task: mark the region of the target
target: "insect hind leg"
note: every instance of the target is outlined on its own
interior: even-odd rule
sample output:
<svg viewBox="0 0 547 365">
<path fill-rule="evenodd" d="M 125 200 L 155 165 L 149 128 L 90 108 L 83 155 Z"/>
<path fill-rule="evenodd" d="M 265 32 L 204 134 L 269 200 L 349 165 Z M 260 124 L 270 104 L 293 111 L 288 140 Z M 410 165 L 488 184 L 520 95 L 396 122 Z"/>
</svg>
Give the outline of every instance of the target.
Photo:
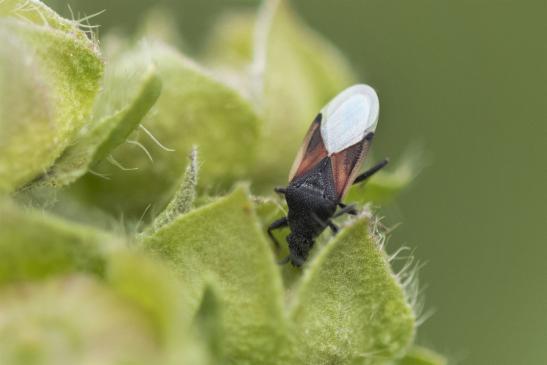
<svg viewBox="0 0 547 365">
<path fill-rule="evenodd" d="M 389 163 L 389 159 L 385 157 L 385 159 L 381 161 L 363 173 L 357 176 L 353 183 L 353 184 L 357 184 L 361 182 L 366 180 L 382 169 Z"/>
<path fill-rule="evenodd" d="M 272 231 L 276 229 L 282 228 L 288 226 L 288 220 L 286 216 L 277 220 L 270 224 L 268 228 L 267 233 L 274 243 L 276 247 L 276 251 L 280 249 L 280 245 L 278 241 L 273 234 Z"/>
</svg>

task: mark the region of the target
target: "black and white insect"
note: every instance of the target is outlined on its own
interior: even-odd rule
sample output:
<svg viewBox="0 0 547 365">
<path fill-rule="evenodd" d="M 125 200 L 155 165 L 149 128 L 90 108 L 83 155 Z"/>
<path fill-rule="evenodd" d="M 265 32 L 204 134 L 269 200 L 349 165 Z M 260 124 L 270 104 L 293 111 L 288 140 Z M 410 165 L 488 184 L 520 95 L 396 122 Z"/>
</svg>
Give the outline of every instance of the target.
<svg viewBox="0 0 547 365">
<path fill-rule="evenodd" d="M 376 92 L 369 85 L 359 84 L 350 87 L 340 93 L 323 108 L 312 123 L 293 164 L 289 177 L 288 187 L 279 187 L 274 190 L 284 195 L 288 206 L 288 215 L 273 222 L 267 232 L 278 248 L 279 244 L 273 234 L 273 230 L 288 226 L 291 231 L 287 238 L 290 253 L 280 264 L 290 262 L 296 266 L 300 266 L 305 262 L 317 236 L 328 227 L 336 234 L 339 228 L 331 220 L 344 214 L 357 214 L 354 205 L 345 205 L 341 201 L 351 185 L 364 181 L 388 164 L 387 158 L 359 175 L 359 171 L 368 153 L 375 131 L 379 114 L 379 101 Z"/>
</svg>

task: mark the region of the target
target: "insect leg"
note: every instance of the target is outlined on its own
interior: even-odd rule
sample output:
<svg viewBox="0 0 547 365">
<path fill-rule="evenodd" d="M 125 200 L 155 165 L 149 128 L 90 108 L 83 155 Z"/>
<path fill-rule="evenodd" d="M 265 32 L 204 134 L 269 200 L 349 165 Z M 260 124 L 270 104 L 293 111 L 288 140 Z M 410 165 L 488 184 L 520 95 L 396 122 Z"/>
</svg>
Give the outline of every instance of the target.
<svg viewBox="0 0 547 365">
<path fill-rule="evenodd" d="M 339 227 L 335 225 L 332 221 L 329 220 L 328 223 L 328 225 L 332 231 L 335 236 L 338 233 L 339 229 Z"/>
<path fill-rule="evenodd" d="M 278 265 L 284 265 L 290 262 L 296 267 L 301 267 L 304 262 L 303 260 L 290 254 L 284 258 L 278 261 L 277 262 Z"/>
<path fill-rule="evenodd" d="M 288 221 L 287 217 L 283 217 L 275 221 L 269 226 L 267 231 L 270 238 L 271 238 L 275 245 L 277 250 L 281 249 L 280 248 L 280 244 L 274 236 L 272 232 L 275 229 L 277 229 L 288 226 Z"/>
<path fill-rule="evenodd" d="M 354 184 L 356 184 L 365 180 L 369 178 L 377 172 L 381 170 L 383 168 L 389 163 L 389 159 L 385 157 L 385 159 L 375 165 L 368 170 L 361 174 L 361 175 L 357 176 L 353 183 Z"/>
<path fill-rule="evenodd" d="M 337 226 L 329 219 L 325 221 L 320 219 L 317 215 L 312 213 L 312 219 L 313 217 L 315 221 L 320 224 L 324 227 L 328 226 L 332 231 L 334 235 L 335 234 L 339 231 L 339 227 Z"/>
<path fill-rule="evenodd" d="M 291 256 L 290 254 L 288 255 L 284 258 L 278 261 L 277 260 L 277 264 L 281 266 L 281 265 L 285 265 L 286 264 L 290 261 Z"/>
<path fill-rule="evenodd" d="M 286 192 L 286 188 L 282 187 L 275 187 L 274 190 L 276 193 L 285 194 Z"/>
<path fill-rule="evenodd" d="M 354 205 L 346 205 L 342 203 L 340 203 L 338 204 L 341 209 L 336 212 L 333 217 L 334 218 L 336 218 L 344 214 L 357 215 L 357 210 L 356 210 Z"/>
</svg>

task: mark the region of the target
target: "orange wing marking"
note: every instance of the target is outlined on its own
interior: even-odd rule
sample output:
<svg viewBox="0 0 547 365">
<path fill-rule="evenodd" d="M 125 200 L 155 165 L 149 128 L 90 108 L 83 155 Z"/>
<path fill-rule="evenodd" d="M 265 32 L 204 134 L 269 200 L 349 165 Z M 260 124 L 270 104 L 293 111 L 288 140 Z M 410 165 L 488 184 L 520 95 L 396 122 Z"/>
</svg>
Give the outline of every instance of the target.
<svg viewBox="0 0 547 365">
<path fill-rule="evenodd" d="M 335 188 L 337 196 L 341 200 L 355 179 L 358 173 L 368 151 L 370 144 L 370 140 L 365 137 L 362 141 L 349 147 L 344 150 L 334 154 L 331 157 L 333 176 L 335 184 Z"/>
<path fill-rule="evenodd" d="M 320 129 L 321 121 L 321 114 L 319 114 L 311 125 L 293 165 L 289 178 L 289 182 L 296 178 L 303 175 L 310 170 L 325 157 L 327 157 L 327 151 L 323 142 Z"/>
</svg>

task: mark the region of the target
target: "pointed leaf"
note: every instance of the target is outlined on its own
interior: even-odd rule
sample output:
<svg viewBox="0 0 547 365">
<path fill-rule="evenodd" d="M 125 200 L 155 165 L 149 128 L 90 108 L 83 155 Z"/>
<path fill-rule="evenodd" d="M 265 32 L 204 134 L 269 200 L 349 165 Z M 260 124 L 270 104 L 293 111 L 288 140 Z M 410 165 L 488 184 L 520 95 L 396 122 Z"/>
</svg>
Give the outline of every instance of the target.
<svg viewBox="0 0 547 365">
<path fill-rule="evenodd" d="M 401 355 L 411 342 L 414 336 L 415 316 L 405 297 L 404 290 L 391 270 L 385 254 L 369 231 L 367 218 L 361 218 L 339 233 L 336 238 L 320 251 L 305 273 L 296 295 L 290 316 L 295 323 L 295 331 L 299 334 L 298 341 L 299 361 L 303 364 L 351 364 L 355 363 L 372 364 L 382 364 L 386 361 Z"/>
<path fill-rule="evenodd" d="M 259 227 L 252 205 L 245 189 L 239 187 L 231 194 L 211 204 L 194 210 L 177 218 L 144 241 L 144 246 L 171 262 L 189 294 L 190 301 L 188 305 L 195 311 L 207 284 L 213 282 L 222 303 L 222 326 L 225 330 L 225 354 L 232 362 L 240 364 L 271 364 L 278 363 L 287 349 L 285 338 L 286 327 L 282 310 L 282 291 L 280 279 L 272 255 Z"/>
<path fill-rule="evenodd" d="M 120 145 L 113 154 L 116 160 L 128 168 L 138 168 L 138 171 L 123 171 L 103 161 L 95 170 L 111 177 L 109 181 L 95 176 L 88 176 L 80 182 L 81 192 L 96 204 L 115 211 L 122 209 L 128 215 L 138 218 L 149 204 L 165 205 L 167 199 L 171 197 L 184 170 L 184 160 L 194 144 L 199 147 L 203 162 L 200 181 L 203 186 L 226 187 L 239 177 L 246 176 L 254 160 L 260 121 L 249 103 L 235 90 L 223 84 L 174 49 L 160 43 L 151 43 L 149 51 L 157 65 L 163 84 L 162 93 L 153 111 L 143 123 L 147 130 L 140 130 L 131 137 L 143 146 L 151 156 L 134 144 Z M 146 131 L 150 133 L 163 147 L 153 140 Z"/>
<path fill-rule="evenodd" d="M 69 147 L 56 162 L 54 166 L 39 180 L 34 184 L 43 186 L 60 187 L 70 184 L 83 175 L 95 164 L 103 160 L 119 145 L 125 142 L 127 138 L 140 122 L 156 101 L 161 91 L 161 82 L 153 66 L 149 65 L 148 69 L 143 70 L 144 74 L 135 87 L 136 95 L 121 109 L 99 120 L 94 127 L 80 138 L 77 144 Z M 128 83 L 124 80 L 117 80 L 119 84 L 128 87 Z"/>
<path fill-rule="evenodd" d="M 179 189 L 173 198 L 164 210 L 156 217 L 152 223 L 151 230 L 156 231 L 173 220 L 178 216 L 187 212 L 191 209 L 196 196 L 196 188 L 198 172 L 197 149 L 193 149 L 190 155 L 190 161 L 185 172 Z"/>
</svg>

